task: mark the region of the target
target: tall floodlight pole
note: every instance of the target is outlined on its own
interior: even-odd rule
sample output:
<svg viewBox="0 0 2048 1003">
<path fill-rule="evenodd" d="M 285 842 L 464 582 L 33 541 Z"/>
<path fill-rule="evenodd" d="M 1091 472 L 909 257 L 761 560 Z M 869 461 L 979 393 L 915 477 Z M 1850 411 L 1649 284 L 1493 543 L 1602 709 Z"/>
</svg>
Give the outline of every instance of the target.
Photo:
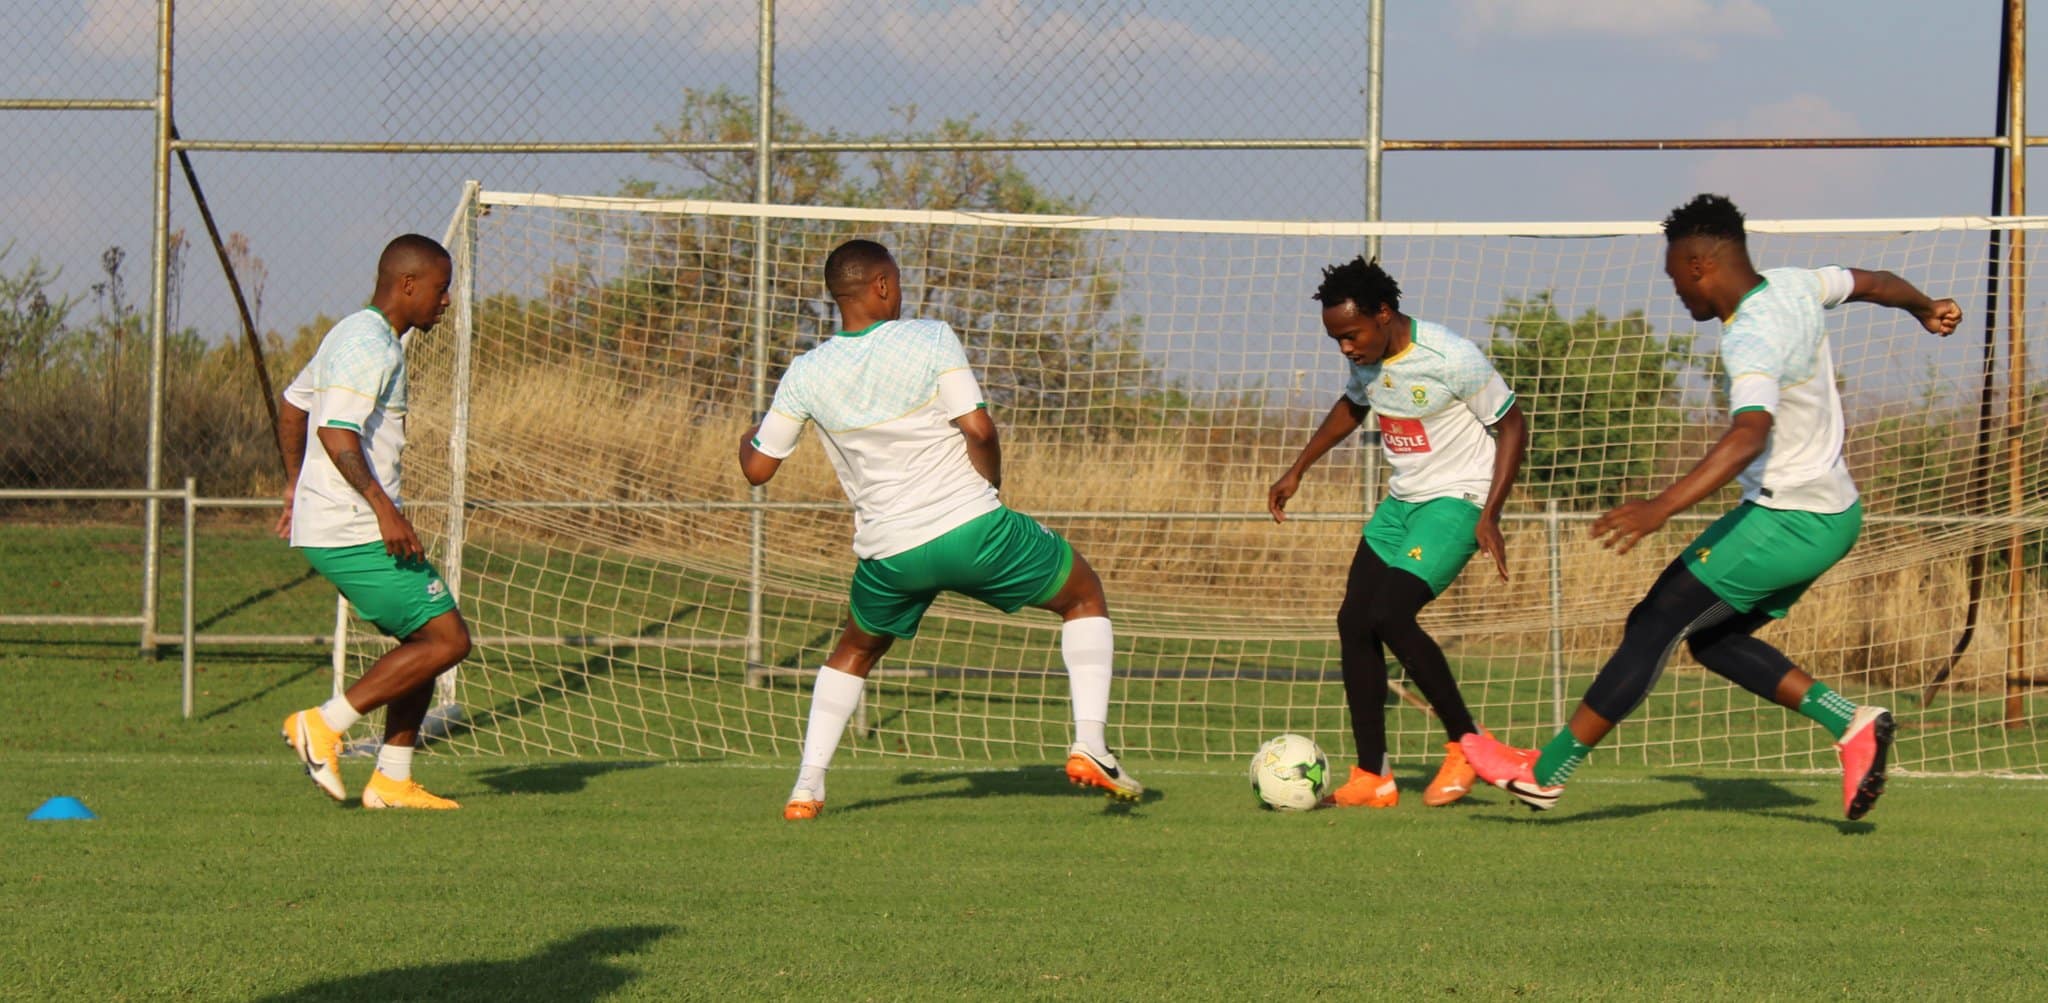
<svg viewBox="0 0 2048 1003">
<path fill-rule="evenodd" d="M 755 201 L 762 205 L 772 201 L 772 152 L 775 0 L 760 0 L 757 60 L 757 127 L 755 139 Z M 751 302 L 753 414 L 763 414 L 767 406 L 767 344 L 770 234 L 767 216 L 756 216 Z M 765 559 L 765 484 L 750 487 L 750 497 L 754 504 L 749 513 L 749 591 L 745 658 L 749 667 L 760 664 L 762 655 Z"/>
<path fill-rule="evenodd" d="M 167 281 L 169 246 L 169 182 L 172 117 L 172 44 L 173 0 L 160 0 L 158 9 L 157 72 L 153 191 L 152 279 L 149 322 L 150 342 L 147 414 L 145 488 L 154 493 L 160 486 L 166 349 Z M 145 529 L 140 648 L 145 655 L 156 654 L 158 587 L 161 541 L 161 501 L 153 495 L 145 500 Z"/>
</svg>

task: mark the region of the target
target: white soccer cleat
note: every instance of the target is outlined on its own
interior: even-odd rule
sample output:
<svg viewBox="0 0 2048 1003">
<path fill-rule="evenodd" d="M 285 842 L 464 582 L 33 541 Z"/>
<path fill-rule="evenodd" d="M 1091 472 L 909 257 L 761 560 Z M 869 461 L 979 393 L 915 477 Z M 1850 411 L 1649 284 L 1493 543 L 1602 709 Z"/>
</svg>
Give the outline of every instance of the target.
<svg viewBox="0 0 2048 1003">
<path fill-rule="evenodd" d="M 1114 799 L 1136 801 L 1142 797 L 1145 786 L 1121 767 L 1113 752 L 1099 757 L 1090 752 L 1084 744 L 1077 742 L 1071 747 L 1065 766 L 1065 773 L 1070 781 L 1079 786 L 1090 786 L 1103 789 Z"/>
</svg>

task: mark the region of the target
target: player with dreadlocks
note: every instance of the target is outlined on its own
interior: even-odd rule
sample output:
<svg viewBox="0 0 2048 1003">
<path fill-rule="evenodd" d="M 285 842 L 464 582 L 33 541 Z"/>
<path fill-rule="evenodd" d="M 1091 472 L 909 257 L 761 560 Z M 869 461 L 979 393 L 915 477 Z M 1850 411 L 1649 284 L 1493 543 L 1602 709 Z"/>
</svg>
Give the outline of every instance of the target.
<svg viewBox="0 0 2048 1003">
<path fill-rule="evenodd" d="M 1846 818 L 1862 818 L 1882 793 L 1894 722 L 1885 707 L 1858 705 L 1813 678 L 1753 632 L 1786 612 L 1819 576 L 1847 555 L 1860 533 L 1863 507 L 1842 455 L 1845 427 L 1823 313 L 1845 302 L 1869 302 L 1910 312 L 1930 333 L 1947 336 L 1962 318 L 1954 299 L 1932 299 L 1893 273 L 1840 267 L 1755 269 L 1747 251 L 1744 217 L 1726 197 L 1703 193 L 1666 216 L 1666 274 L 1695 322 L 1718 318 L 1731 425 L 1696 465 L 1654 498 L 1628 501 L 1596 519 L 1591 532 L 1604 546 L 1624 554 L 1650 533 L 1734 479 L 1742 485 L 1742 502 L 1687 545 L 1629 614 L 1620 644 L 1600 671 L 1569 721 L 1540 751 L 1511 749 L 1482 734 L 1461 740 L 1477 774 L 1539 811 L 1555 805 L 1569 776 L 1611 729 L 1643 701 L 1681 640 L 1699 663 L 1755 694 L 1803 715 L 1833 734 L 1842 766 Z"/>
<path fill-rule="evenodd" d="M 1476 345 L 1438 324 L 1418 320 L 1400 312 L 1399 285 L 1378 263 L 1360 258 L 1325 269 L 1317 292 L 1324 328 L 1349 363 L 1349 383 L 1288 470 L 1268 490 L 1269 513 L 1279 523 L 1308 468 L 1361 425 L 1369 409 L 1377 418 L 1391 475 L 1388 497 L 1377 507 L 1355 552 L 1338 616 L 1342 673 L 1358 759 L 1348 779 L 1328 800 L 1339 806 L 1393 807 L 1399 798 L 1386 747 L 1387 650 L 1391 650 L 1438 715 L 1448 734 L 1447 757 L 1423 796 L 1429 806 L 1451 804 L 1469 792 L 1474 776 L 1459 740 L 1478 731 L 1440 647 L 1418 623 L 1419 611 L 1449 586 L 1475 552 L 1484 550 L 1507 581 L 1507 559 L 1498 519 L 1525 455 L 1526 423 L 1515 396 Z"/>
</svg>

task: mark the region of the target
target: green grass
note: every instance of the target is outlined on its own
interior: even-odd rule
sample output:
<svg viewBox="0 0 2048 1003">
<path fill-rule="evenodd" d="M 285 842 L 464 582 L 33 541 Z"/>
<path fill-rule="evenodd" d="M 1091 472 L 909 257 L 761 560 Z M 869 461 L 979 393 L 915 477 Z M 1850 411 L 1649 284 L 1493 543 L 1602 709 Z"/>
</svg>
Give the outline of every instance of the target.
<svg viewBox="0 0 2048 1003">
<path fill-rule="evenodd" d="M 793 755 L 536 758 L 465 754 L 424 756 L 421 778 L 466 806 L 446 816 L 380 814 L 326 802 L 294 767 L 274 731 L 279 718 L 327 692 L 324 652 L 201 649 L 197 716 L 179 718 L 176 658 L 145 660 L 121 631 L 0 627 L 0 998 L 36 999 L 1165 999 L 1507 997 L 1562 999 L 1869 997 L 2036 998 L 2048 989 L 2038 945 L 2048 941 L 2048 874 L 2038 865 L 2047 788 L 2033 781 L 1903 775 L 1868 820 L 1844 822 L 1832 774 L 1679 769 L 1595 759 L 1556 812 L 1535 816 L 1489 790 L 1444 810 L 1419 805 L 1428 760 L 1404 756 L 1400 809 L 1279 815 L 1252 808 L 1238 758 L 1132 757 L 1153 793 L 1127 810 L 1067 787 L 1053 764 L 1014 758 L 968 763 L 843 754 L 825 817 L 803 826 L 779 819 Z M 19 611 L 58 593 L 125 603 L 134 590 L 116 573 L 84 570 L 134 532 L 44 528 L 34 535 L 0 531 L 0 608 Z M 203 590 L 202 615 L 247 631 L 318 629 L 332 595 L 252 544 L 244 561 L 216 562 Z M 23 817 L 47 796 L 80 796 L 101 818 L 87 822 L 29 822 Z M 1666 679 L 1677 700 L 1721 699 L 1710 686 Z M 882 735 L 908 710 L 882 696 Z M 345 773 L 358 786 L 369 764 L 351 759 Z"/>
</svg>

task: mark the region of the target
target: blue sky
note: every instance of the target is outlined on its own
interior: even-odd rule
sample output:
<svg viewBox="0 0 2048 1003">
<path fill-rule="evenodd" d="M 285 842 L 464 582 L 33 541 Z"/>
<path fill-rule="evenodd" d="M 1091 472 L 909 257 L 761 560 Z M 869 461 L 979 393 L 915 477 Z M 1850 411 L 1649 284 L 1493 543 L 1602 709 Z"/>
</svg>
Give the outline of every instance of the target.
<svg viewBox="0 0 2048 1003">
<path fill-rule="evenodd" d="M 1390 139 L 1982 134 L 1992 131 L 1999 2 L 1823 4 L 1737 0 L 1389 0 L 1385 132 Z M 878 7 L 841 0 L 786 0 L 779 6 L 779 80 L 793 115 L 847 135 L 898 128 L 911 105 L 921 123 L 968 115 L 999 129 L 1021 124 L 1034 136 L 1354 136 L 1364 130 L 1364 3 L 923 1 Z M 179 23 L 178 118 L 186 136 L 214 138 L 646 139 L 673 116 L 684 88 L 752 90 L 753 4 L 744 0 L 594 0 L 554 4 L 405 0 L 220 0 L 184 4 Z M 1699 189 L 1729 192 L 1756 218 L 1976 214 L 1988 208 L 1989 151 L 1389 155 L 1384 182 L 1387 219 L 1651 219 Z M 498 188 L 611 193 L 629 176 L 683 183 L 684 175 L 638 156 L 389 157 L 198 153 L 197 168 L 225 228 L 246 232 L 269 267 L 262 322 L 278 328 L 353 308 L 367 293 L 367 264 L 392 232 L 441 229 L 465 176 Z M 82 293 L 110 243 L 131 251 L 131 294 L 147 294 L 149 116 L 0 112 L 0 243 L 11 271 L 33 256 L 64 269 L 64 285 Z M 1026 158 L 1037 177 L 1103 212 L 1205 217 L 1356 218 L 1362 208 L 1363 158 L 1347 153 L 1110 153 Z M 0 69 L 0 93 L 25 96 L 146 96 L 152 82 L 153 5 L 144 0 L 61 0 L 7 6 L 0 27 L 13 55 Z M 180 318 L 212 336 L 233 329 L 218 271 L 203 253 L 192 258 Z M 173 223 L 198 235 L 198 220 L 178 181 Z"/>
</svg>

